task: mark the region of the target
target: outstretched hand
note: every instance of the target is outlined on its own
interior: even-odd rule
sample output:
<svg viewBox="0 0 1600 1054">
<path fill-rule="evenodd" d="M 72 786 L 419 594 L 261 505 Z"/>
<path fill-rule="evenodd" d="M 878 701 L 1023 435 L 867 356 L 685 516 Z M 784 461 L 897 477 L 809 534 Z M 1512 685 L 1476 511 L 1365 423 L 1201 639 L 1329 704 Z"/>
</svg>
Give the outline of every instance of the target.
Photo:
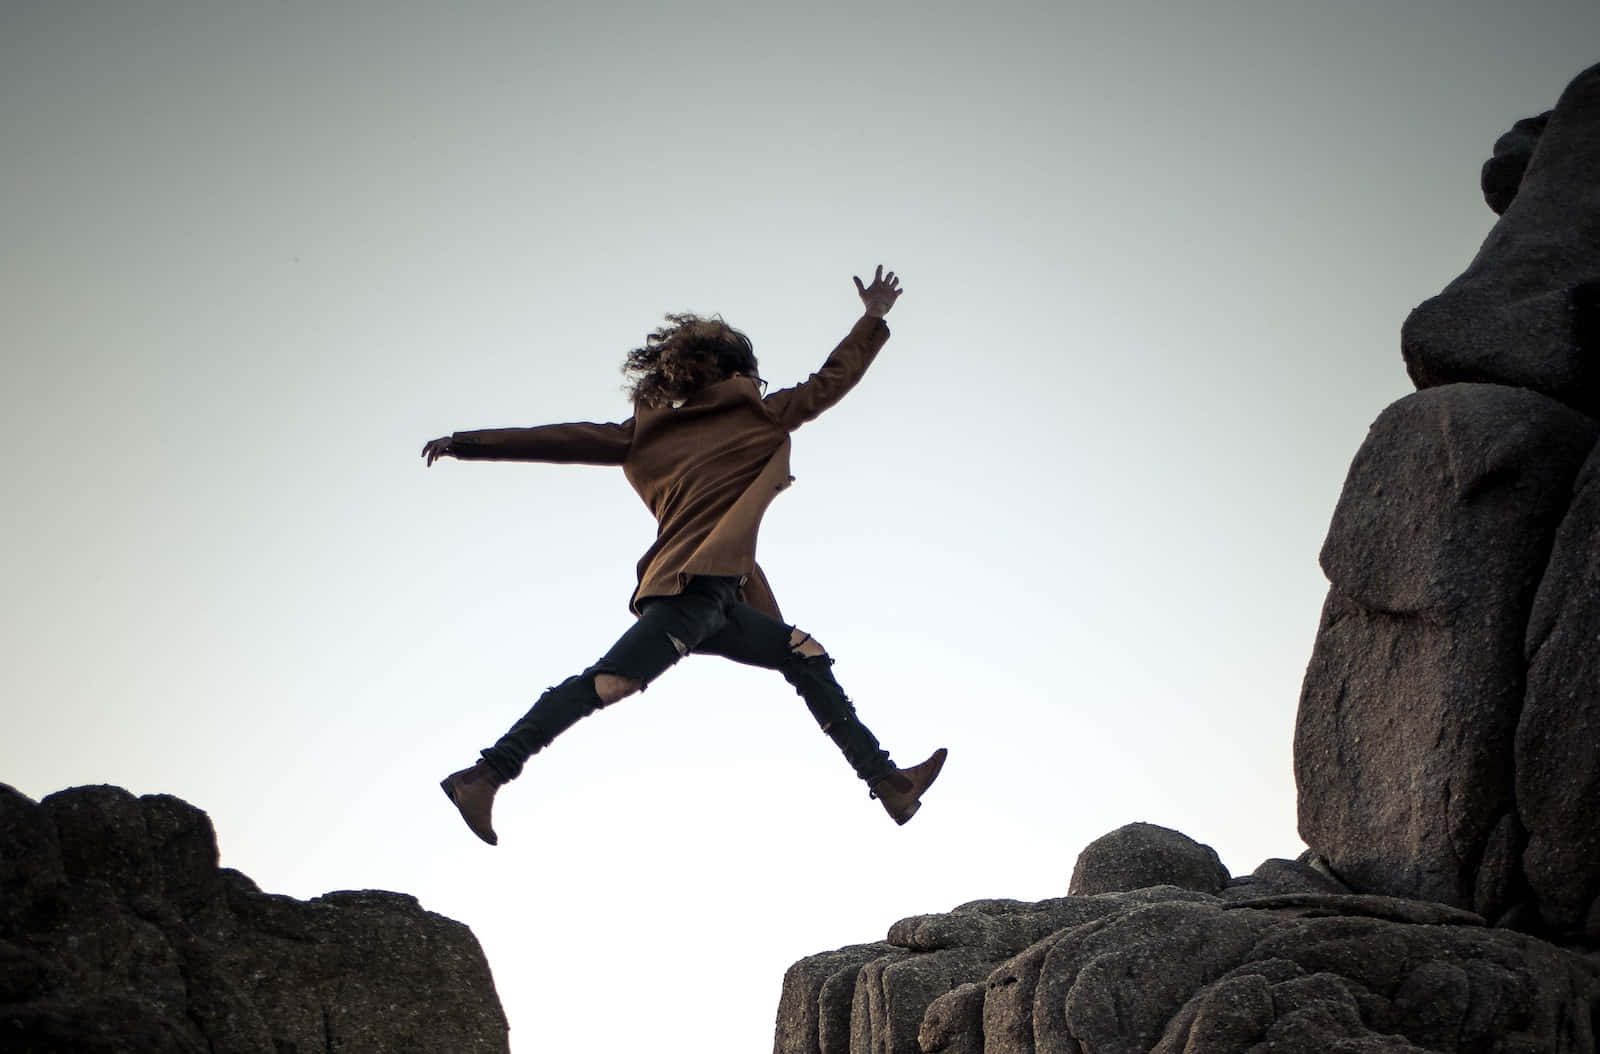
<svg viewBox="0 0 1600 1054">
<path fill-rule="evenodd" d="M 422 456 L 425 460 L 427 466 L 431 466 L 439 458 L 448 456 L 453 457 L 454 452 L 451 446 L 451 437 L 447 436 L 427 441 L 422 450 Z"/>
<path fill-rule="evenodd" d="M 864 285 L 859 276 L 852 276 L 864 305 L 866 315 L 870 317 L 882 318 L 892 307 L 902 291 L 899 287 L 899 280 L 893 271 L 885 273 L 881 264 L 876 269 L 874 280 L 870 285 Z"/>
</svg>

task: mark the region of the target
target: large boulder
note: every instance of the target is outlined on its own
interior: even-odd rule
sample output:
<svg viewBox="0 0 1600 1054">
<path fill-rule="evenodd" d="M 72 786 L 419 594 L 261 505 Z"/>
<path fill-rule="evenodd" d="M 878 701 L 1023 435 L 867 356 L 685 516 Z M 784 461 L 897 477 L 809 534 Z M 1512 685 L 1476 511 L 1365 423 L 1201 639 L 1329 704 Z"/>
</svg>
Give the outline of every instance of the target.
<svg viewBox="0 0 1600 1054">
<path fill-rule="evenodd" d="M 1465 384 L 1425 390 L 1395 402 L 1374 423 L 1350 470 L 1321 557 L 1332 586 L 1305 679 L 1294 738 L 1301 836 L 1345 883 L 1358 890 L 1444 902 L 1496 918 L 1513 906 L 1520 889 L 1517 867 L 1523 836 L 1515 805 L 1512 747 L 1523 703 L 1525 634 L 1530 610 L 1578 470 L 1600 435 L 1600 424 L 1548 397 L 1524 389 Z"/>
<path fill-rule="evenodd" d="M 262 893 L 245 875 L 219 868 L 215 835 L 205 813 L 171 796 L 136 796 L 116 787 L 74 788 L 36 802 L 0 783 L 0 1046 L 14 1052 L 194 1052 L 198 1054 L 269 1054 L 310 1050 L 500 1052 L 507 1050 L 507 1027 L 482 950 L 466 926 L 424 911 L 412 896 L 376 891 L 332 893 L 308 902 Z"/>
<path fill-rule="evenodd" d="M 1537 139 L 1523 173 L 1509 188 L 1513 196 L 1467 270 L 1437 295 L 1416 308 L 1402 328 L 1402 349 L 1408 371 L 1419 389 L 1469 380 L 1535 389 L 1594 415 L 1600 415 L 1600 176 L 1600 65 L 1581 73 L 1564 92 Z M 1505 172 L 1496 172 L 1494 190 L 1504 192 L 1516 162 L 1508 159 Z M 1507 143 L 1508 157 L 1514 156 L 1519 143 Z"/>
<path fill-rule="evenodd" d="M 1231 878 L 1215 850 L 1192 839 L 1178 831 L 1148 823 L 1140 822 L 1126 825 L 1095 840 L 1080 853 L 1069 883 L 1068 894 L 1092 894 L 1129 891 L 1159 885 L 1169 885 L 1212 893 L 1220 892 Z"/>
<path fill-rule="evenodd" d="M 1527 625 L 1527 687 L 1515 743 L 1517 808 L 1528 838 L 1522 868 L 1537 899 L 1544 924 L 1564 933 L 1584 932 L 1591 940 L 1600 940 L 1600 735 L 1600 451 L 1594 451 L 1580 473 L 1572 505 L 1561 525 Z"/>
</svg>

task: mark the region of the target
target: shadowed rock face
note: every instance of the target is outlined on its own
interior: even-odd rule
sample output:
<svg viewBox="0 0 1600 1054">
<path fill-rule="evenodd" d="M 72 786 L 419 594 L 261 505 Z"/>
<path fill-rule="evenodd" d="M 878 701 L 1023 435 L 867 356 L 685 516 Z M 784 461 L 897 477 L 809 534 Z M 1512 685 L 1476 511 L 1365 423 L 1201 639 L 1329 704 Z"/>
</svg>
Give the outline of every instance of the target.
<svg viewBox="0 0 1600 1054">
<path fill-rule="evenodd" d="M 1599 447 L 1588 458 L 1576 482 L 1573 499 L 1560 525 L 1529 619 L 1526 638 L 1527 680 L 1515 741 L 1516 798 L 1519 817 L 1528 835 L 1523 868 L 1545 924 L 1559 932 L 1582 931 L 1588 939 L 1600 942 L 1600 451 Z"/>
<path fill-rule="evenodd" d="M 1523 144 L 1531 153 L 1519 181 L 1495 187 L 1513 195 L 1467 270 L 1437 296 L 1421 304 L 1404 323 L 1401 345 L 1408 371 L 1419 388 L 1471 381 L 1532 388 L 1592 415 L 1600 414 L 1600 343 L 1595 342 L 1600 294 L 1600 157 L 1600 65 L 1580 74 L 1563 94 L 1533 146 L 1529 141 L 1531 129 L 1509 134 L 1505 178 L 1516 168 L 1515 156 Z"/>
<path fill-rule="evenodd" d="M 1515 197 L 1539 139 L 1551 116 L 1548 111 L 1538 116 L 1517 121 L 1511 130 L 1496 141 L 1491 158 L 1484 163 L 1479 177 L 1486 204 L 1498 215 L 1503 214 Z"/>
<path fill-rule="evenodd" d="M 1600 436 L 1600 424 L 1543 395 L 1502 386 L 1461 384 L 1423 391 L 1398 401 L 1380 416 L 1351 467 L 1321 558 L 1332 585 L 1304 685 L 1294 741 L 1301 835 L 1348 884 L 1366 891 L 1440 901 L 1497 918 L 1522 895 L 1515 862 L 1522 847 L 1512 750 L 1523 702 L 1527 621 L 1579 468 Z"/>
<path fill-rule="evenodd" d="M 205 813 L 169 795 L 137 798 L 116 787 L 77 787 L 34 802 L 0 783 L 0 1046 L 9 1052 L 193 1052 L 197 1054 L 425 1051 L 506 1052 L 507 1028 L 482 951 L 466 926 L 424 911 L 409 895 L 374 891 L 332 893 L 307 902 L 262 893 L 242 873 L 218 868 L 214 832 Z"/>
<path fill-rule="evenodd" d="M 1600 940 L 1600 768 L 1595 751 L 1600 724 L 1600 419 L 1600 65 L 1577 76 L 1547 119 L 1521 122 L 1499 142 L 1484 178 L 1513 197 L 1466 272 L 1412 314 L 1403 331 L 1403 352 L 1420 391 L 1384 410 L 1352 464 L 1321 558 L 1331 583 L 1297 718 L 1295 747 L 1301 835 L 1341 878 L 1360 890 L 1440 900 L 1522 928 L 1566 938 Z M 1519 184 L 1509 176 L 1522 153 L 1530 155 Z"/>
</svg>

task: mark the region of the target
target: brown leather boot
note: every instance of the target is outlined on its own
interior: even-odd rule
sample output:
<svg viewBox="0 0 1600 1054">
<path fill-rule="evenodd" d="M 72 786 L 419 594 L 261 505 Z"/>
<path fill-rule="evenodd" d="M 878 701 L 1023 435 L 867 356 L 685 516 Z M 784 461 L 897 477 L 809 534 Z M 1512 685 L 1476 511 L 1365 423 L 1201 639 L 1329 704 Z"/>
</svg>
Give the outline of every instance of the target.
<svg viewBox="0 0 1600 1054">
<path fill-rule="evenodd" d="M 446 795 L 456 806 L 467 826 L 481 839 L 491 845 L 497 845 L 498 839 L 492 827 L 491 813 L 495 794 L 504 781 L 485 761 L 480 760 L 471 767 L 454 773 L 442 780 L 440 785 Z"/>
<path fill-rule="evenodd" d="M 924 762 L 908 769 L 900 769 L 871 783 L 871 794 L 880 800 L 891 818 L 899 825 L 903 825 L 911 819 L 920 807 L 920 798 L 937 777 L 947 756 L 947 749 L 940 747 Z"/>
</svg>

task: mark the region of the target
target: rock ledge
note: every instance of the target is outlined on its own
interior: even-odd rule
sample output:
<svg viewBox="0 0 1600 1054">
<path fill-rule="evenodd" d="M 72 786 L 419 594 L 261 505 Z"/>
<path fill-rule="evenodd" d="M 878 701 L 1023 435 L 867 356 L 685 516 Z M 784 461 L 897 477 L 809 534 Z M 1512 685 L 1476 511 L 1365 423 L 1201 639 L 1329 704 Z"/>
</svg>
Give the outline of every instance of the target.
<svg viewBox="0 0 1600 1054">
<path fill-rule="evenodd" d="M 0 783 L 0 1047 L 9 1052 L 256 1054 L 413 1051 L 506 1052 L 507 1026 L 483 952 L 467 926 L 423 910 L 412 896 L 382 891 L 337 891 L 307 902 L 261 892 L 246 875 L 219 867 L 214 831 L 206 813 L 170 795 L 137 796 L 113 786 L 73 787 L 36 802 Z"/>
</svg>

